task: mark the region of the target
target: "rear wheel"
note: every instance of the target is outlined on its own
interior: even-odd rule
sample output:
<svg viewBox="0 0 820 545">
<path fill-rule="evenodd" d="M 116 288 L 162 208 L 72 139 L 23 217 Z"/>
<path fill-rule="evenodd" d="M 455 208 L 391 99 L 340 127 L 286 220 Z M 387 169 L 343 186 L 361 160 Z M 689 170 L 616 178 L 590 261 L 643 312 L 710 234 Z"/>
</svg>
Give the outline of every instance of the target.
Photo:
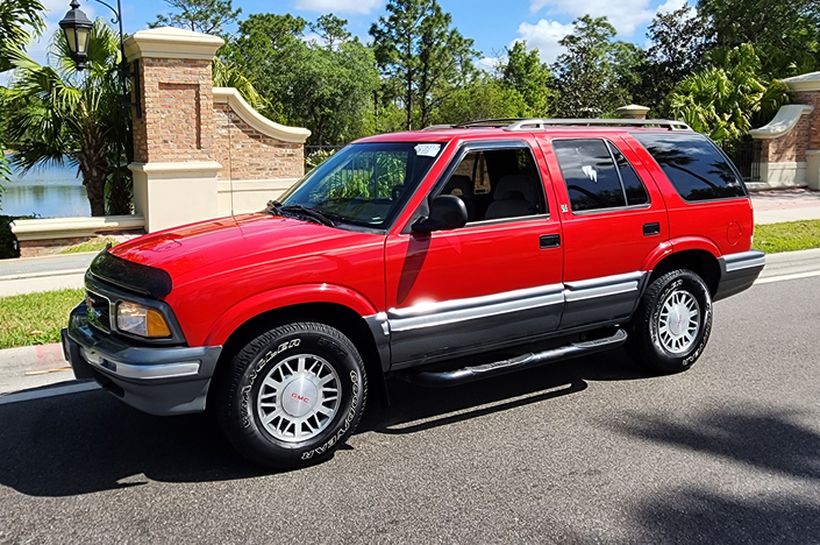
<svg viewBox="0 0 820 545">
<path fill-rule="evenodd" d="M 632 323 L 627 348 L 633 358 L 654 373 L 672 373 L 685 370 L 692 366 L 702 354 L 710 336 L 712 321 L 712 305 L 710 293 L 707 286 L 697 274 L 690 270 L 680 269 L 666 273 L 653 280 L 645 292 Z"/>
<path fill-rule="evenodd" d="M 367 379 L 361 357 L 352 342 L 338 330 L 322 323 L 300 322 L 277 327 L 258 336 L 241 349 L 231 360 L 229 372 L 217 387 L 215 410 L 222 428 L 228 438 L 241 454 L 261 465 L 283 469 L 303 466 L 327 458 L 353 433 L 362 415 L 367 395 Z"/>
</svg>

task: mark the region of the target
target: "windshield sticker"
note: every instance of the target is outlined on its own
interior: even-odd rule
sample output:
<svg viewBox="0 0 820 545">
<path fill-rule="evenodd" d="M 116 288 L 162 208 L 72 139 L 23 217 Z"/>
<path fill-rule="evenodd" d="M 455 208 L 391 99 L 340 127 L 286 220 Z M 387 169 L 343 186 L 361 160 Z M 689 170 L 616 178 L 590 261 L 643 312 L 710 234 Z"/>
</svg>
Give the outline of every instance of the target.
<svg viewBox="0 0 820 545">
<path fill-rule="evenodd" d="M 441 144 L 419 144 L 415 146 L 415 151 L 417 156 L 432 157 L 436 157 L 441 149 Z"/>
</svg>

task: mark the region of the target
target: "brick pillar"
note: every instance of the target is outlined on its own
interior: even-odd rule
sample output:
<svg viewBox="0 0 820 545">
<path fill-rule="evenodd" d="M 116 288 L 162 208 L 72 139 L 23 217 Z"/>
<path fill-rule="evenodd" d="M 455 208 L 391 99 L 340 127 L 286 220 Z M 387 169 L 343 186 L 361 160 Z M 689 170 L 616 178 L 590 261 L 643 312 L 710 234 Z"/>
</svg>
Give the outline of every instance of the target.
<svg viewBox="0 0 820 545">
<path fill-rule="evenodd" d="M 773 120 L 763 127 L 750 131 L 750 135 L 761 142 L 760 175 L 761 181 L 771 186 L 807 186 L 812 189 L 820 190 L 820 71 L 781 80 L 791 89 L 792 103 L 781 107 Z"/>
<path fill-rule="evenodd" d="M 820 71 L 789 78 L 784 80 L 791 89 L 795 102 L 809 106 L 811 110 L 808 116 L 808 123 L 807 136 L 804 143 L 806 167 L 806 182 L 809 188 L 820 191 Z"/>
<path fill-rule="evenodd" d="M 215 160 L 212 62 L 215 52 L 223 43 L 222 39 L 214 36 L 168 27 L 137 32 L 126 41 L 126 55 L 129 62 L 134 63 L 137 106 L 133 112 L 134 161 L 129 167 L 134 175 L 134 201 L 136 212 L 144 216 L 146 231 L 151 232 L 177 225 L 218 216 L 217 174 L 223 166 Z"/>
</svg>

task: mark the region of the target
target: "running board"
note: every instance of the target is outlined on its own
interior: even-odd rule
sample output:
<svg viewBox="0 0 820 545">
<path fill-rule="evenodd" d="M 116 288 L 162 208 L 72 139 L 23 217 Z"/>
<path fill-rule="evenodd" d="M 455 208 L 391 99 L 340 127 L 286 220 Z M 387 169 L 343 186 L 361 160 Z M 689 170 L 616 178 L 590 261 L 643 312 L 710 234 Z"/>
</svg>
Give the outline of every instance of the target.
<svg viewBox="0 0 820 545">
<path fill-rule="evenodd" d="M 438 371 L 423 371 L 407 373 L 406 379 L 415 384 L 428 387 L 447 387 L 467 383 L 508 373 L 564 359 L 593 353 L 613 348 L 621 345 L 627 340 L 627 333 L 619 328 L 613 335 L 598 339 L 573 343 L 541 352 L 529 353 L 520 356 L 481 365 L 452 370 Z"/>
</svg>

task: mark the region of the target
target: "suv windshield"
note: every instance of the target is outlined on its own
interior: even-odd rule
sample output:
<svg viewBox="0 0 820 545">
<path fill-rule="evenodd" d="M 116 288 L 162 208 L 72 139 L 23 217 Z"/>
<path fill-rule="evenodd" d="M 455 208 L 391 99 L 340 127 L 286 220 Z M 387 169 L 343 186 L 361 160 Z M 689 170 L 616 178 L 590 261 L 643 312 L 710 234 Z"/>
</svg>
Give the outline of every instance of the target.
<svg viewBox="0 0 820 545">
<path fill-rule="evenodd" d="M 304 180 L 289 190 L 281 199 L 281 208 L 286 210 L 290 207 L 309 209 L 337 222 L 375 228 L 386 228 L 440 153 L 444 144 L 409 142 L 405 143 L 371 143 L 353 144 L 338 152 L 306 176 Z"/>
</svg>

